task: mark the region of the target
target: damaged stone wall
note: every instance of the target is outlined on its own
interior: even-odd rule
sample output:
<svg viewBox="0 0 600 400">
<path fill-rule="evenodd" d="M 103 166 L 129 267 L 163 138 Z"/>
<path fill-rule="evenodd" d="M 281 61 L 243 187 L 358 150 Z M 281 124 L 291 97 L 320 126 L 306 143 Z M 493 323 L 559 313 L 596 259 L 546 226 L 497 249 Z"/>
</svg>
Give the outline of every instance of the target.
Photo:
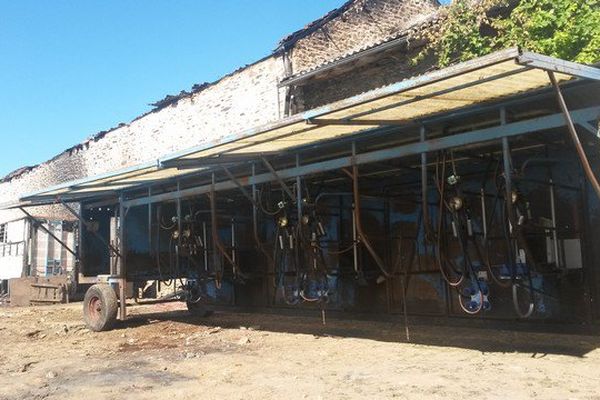
<svg viewBox="0 0 600 400">
<path fill-rule="evenodd" d="M 304 30 L 296 32 L 282 41 L 282 46 L 286 47 L 287 42 L 294 41 L 291 53 L 291 62 L 293 74 L 311 70 L 330 61 L 342 58 L 347 55 L 386 41 L 413 26 L 425 20 L 440 7 L 440 3 L 436 0 L 359 0 L 348 2 L 336 12 L 331 13 L 307 26 Z"/>
<path fill-rule="evenodd" d="M 301 98 L 302 102 L 296 110 L 312 109 L 374 89 L 383 87 L 427 72 L 435 67 L 435 60 L 431 57 L 427 57 L 415 66 L 410 60 L 417 55 L 416 51 L 407 51 L 401 48 L 397 50 L 380 55 L 377 59 L 365 65 L 357 66 L 350 71 L 343 73 L 318 79 L 311 80 L 302 86 L 294 89 L 293 93 L 296 98 Z"/>
<path fill-rule="evenodd" d="M 158 159 L 170 153 L 204 143 L 218 143 L 223 137 L 278 120 L 285 110 L 286 94 L 277 88 L 277 83 L 290 74 L 328 62 L 364 47 L 387 41 L 394 34 L 428 17 L 438 6 L 437 0 L 351 0 L 330 14 L 327 18 L 316 21 L 285 39 L 286 49 L 292 48 L 293 71 L 286 62 L 287 55 L 279 49 L 273 55 L 232 73 L 211 85 L 200 85 L 198 89 L 180 96 L 170 97 L 167 104 L 140 117 L 128 124 L 122 124 L 60 154 L 49 161 L 33 168 L 26 168 L 11 179 L 0 184 L 0 203 L 15 201 L 22 195 L 65 182 L 109 172 L 144 162 Z M 30 210 L 35 216 L 58 220 L 71 220 L 72 216 L 59 207 L 41 207 Z M 381 69 L 372 73 L 363 71 L 364 80 L 380 84 L 381 74 L 387 74 L 390 69 Z M 20 210 L 0 211 L 0 222 L 22 217 Z M 333 92 L 335 85 L 352 86 L 353 82 L 332 82 L 327 85 Z M 347 93 L 346 88 L 339 93 Z M 329 99 L 325 96 L 320 101 Z"/>
<path fill-rule="evenodd" d="M 218 82 L 205 88 L 201 91 L 180 99 L 167 107 L 151 112 L 127 124 L 123 124 L 103 135 L 98 140 L 91 140 L 73 148 L 7 182 L 0 184 L 0 203 L 14 201 L 21 195 L 64 182 L 108 172 L 144 162 L 154 160 L 174 152 L 202 143 L 217 142 L 222 138 L 278 119 L 279 111 L 277 83 L 283 75 L 283 63 L 280 56 L 272 56 L 223 78 Z M 62 207 L 39 207 L 32 210 L 33 215 L 47 218 L 71 220 L 72 216 L 64 211 Z M 0 211 L 0 221 L 22 217 L 20 210 Z"/>
</svg>

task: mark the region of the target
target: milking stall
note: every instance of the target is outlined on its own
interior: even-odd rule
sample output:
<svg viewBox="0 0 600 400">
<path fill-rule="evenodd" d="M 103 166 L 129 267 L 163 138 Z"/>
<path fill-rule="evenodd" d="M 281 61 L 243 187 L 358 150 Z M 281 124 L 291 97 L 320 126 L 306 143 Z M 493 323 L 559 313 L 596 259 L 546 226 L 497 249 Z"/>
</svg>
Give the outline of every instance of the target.
<svg viewBox="0 0 600 400">
<path fill-rule="evenodd" d="M 87 290 L 82 313 L 89 328 L 100 332 L 127 318 L 127 299 L 143 296 L 148 285 L 172 285 L 193 316 L 208 316 L 216 309 L 297 309 L 315 317 L 315 323 L 326 323 L 328 313 L 412 316 L 462 317 L 466 325 L 472 319 L 590 324 L 600 322 L 600 245 L 598 165 L 600 101 L 600 69 L 535 54 L 514 48 L 408 79 L 228 137 L 125 170 L 63 184 L 27 195 L 4 207 L 21 209 L 57 203 L 79 219 L 78 246 L 69 249 L 78 259 L 76 278 L 80 290 Z"/>
</svg>

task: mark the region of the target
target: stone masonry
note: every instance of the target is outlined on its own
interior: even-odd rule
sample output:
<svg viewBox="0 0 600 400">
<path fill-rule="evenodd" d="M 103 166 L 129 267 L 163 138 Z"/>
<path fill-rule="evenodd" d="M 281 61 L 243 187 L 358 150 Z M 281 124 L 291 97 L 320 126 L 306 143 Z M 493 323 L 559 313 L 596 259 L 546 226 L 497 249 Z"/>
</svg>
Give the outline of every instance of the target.
<svg viewBox="0 0 600 400">
<path fill-rule="evenodd" d="M 364 47 L 385 41 L 390 35 L 424 19 L 439 6 L 436 0 L 354 0 L 348 2 L 325 18 L 315 22 L 285 39 L 286 52 L 279 49 L 270 56 L 230 74 L 200 90 L 183 96 L 169 105 L 161 107 L 60 154 L 48 161 L 5 182 L 0 184 L 0 203 L 15 201 L 22 195 L 64 182 L 108 172 L 160 158 L 170 153 L 204 143 L 217 142 L 223 137 L 274 121 L 283 116 L 285 93 L 277 88 L 277 83 L 290 74 L 322 64 Z M 41 207 L 31 212 L 41 217 L 55 219 L 73 219 L 56 207 Z M 0 222 L 19 218 L 23 215 L 19 210 L 0 211 Z M 291 71 L 288 64 L 290 47 L 293 67 Z"/>
<path fill-rule="evenodd" d="M 437 0 L 389 0 L 385 1 L 371 0 L 348 1 L 339 11 L 333 19 L 327 21 L 327 16 L 323 17 L 326 22 L 315 22 L 308 26 L 306 30 L 297 32 L 282 41 L 282 45 L 286 45 L 286 40 L 295 40 L 291 54 L 292 69 L 294 74 L 313 69 L 321 65 L 359 51 L 376 43 L 383 42 L 392 37 L 423 21 L 438 9 L 440 5 Z"/>
</svg>

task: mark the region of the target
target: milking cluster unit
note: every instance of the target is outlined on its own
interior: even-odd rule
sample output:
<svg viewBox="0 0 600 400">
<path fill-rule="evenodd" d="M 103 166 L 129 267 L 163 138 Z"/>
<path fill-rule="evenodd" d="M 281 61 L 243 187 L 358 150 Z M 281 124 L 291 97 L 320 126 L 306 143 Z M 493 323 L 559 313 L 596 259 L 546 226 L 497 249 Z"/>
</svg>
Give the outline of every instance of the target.
<svg viewBox="0 0 600 400">
<path fill-rule="evenodd" d="M 526 158 L 517 166 L 506 143 L 503 148 L 482 158 L 483 171 L 464 167 L 471 159 L 452 149 L 422 156 L 420 191 L 408 185 L 390 190 L 378 188 L 361 193 L 358 167 L 343 170 L 347 179 L 339 178 L 332 184 L 298 178 L 291 182 L 268 183 L 241 191 L 242 197 L 230 193 L 220 196 L 213 190 L 202 198 L 157 205 L 150 216 L 152 228 L 149 242 L 153 248 L 156 278 L 163 282 L 179 279 L 178 286 L 183 289 L 190 308 L 202 301 L 224 299 L 232 302 L 233 288 L 264 278 L 270 287 L 265 303 L 292 306 L 315 304 L 324 311 L 332 294 L 340 304 L 340 277 L 363 287 L 384 285 L 387 280 L 401 279 L 402 298 L 414 274 L 415 258 L 428 258 L 455 296 L 456 303 L 466 315 L 490 312 L 496 296 L 509 295 L 515 315 L 526 318 L 545 310 L 544 298 L 553 296 L 543 290 L 544 274 L 556 274 L 571 255 L 564 253 L 565 242 L 559 240 L 555 193 L 557 187 L 552 178 L 552 171 L 574 160 L 533 157 Z M 383 220 L 394 219 L 390 204 L 413 205 L 415 237 L 400 237 L 386 249 L 375 241 L 363 226 L 361 205 L 363 201 L 387 204 Z M 533 184 L 537 192 L 535 202 L 527 196 Z M 386 230 L 385 224 L 377 226 L 372 222 L 369 231 Z M 531 249 L 538 243 L 545 247 L 541 255 Z M 130 268 L 135 269 L 134 254 L 129 256 Z M 539 190 L 545 190 L 547 196 L 540 196 Z M 578 234 L 574 231 L 559 234 Z"/>
</svg>

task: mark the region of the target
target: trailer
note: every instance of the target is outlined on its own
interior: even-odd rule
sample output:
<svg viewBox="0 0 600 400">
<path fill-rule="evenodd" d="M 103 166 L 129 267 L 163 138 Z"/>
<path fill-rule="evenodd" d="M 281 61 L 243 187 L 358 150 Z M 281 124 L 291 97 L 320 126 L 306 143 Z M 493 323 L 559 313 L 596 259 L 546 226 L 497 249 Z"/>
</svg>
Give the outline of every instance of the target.
<svg viewBox="0 0 600 400">
<path fill-rule="evenodd" d="M 206 317 L 217 307 L 312 309 L 324 323 L 328 311 L 475 317 L 494 319 L 593 323 L 599 320 L 600 277 L 597 245 L 600 187 L 596 179 L 600 108 L 600 69 L 512 48 L 402 81 L 267 125 L 121 171 L 63 184 L 27 195 L 4 207 L 21 208 L 60 203 L 80 222 L 78 249 L 78 285 L 88 285 L 83 308 L 84 319 L 91 330 L 109 330 L 117 319 L 127 319 L 126 299 L 151 282 L 176 286 L 190 313 Z"/>
</svg>

